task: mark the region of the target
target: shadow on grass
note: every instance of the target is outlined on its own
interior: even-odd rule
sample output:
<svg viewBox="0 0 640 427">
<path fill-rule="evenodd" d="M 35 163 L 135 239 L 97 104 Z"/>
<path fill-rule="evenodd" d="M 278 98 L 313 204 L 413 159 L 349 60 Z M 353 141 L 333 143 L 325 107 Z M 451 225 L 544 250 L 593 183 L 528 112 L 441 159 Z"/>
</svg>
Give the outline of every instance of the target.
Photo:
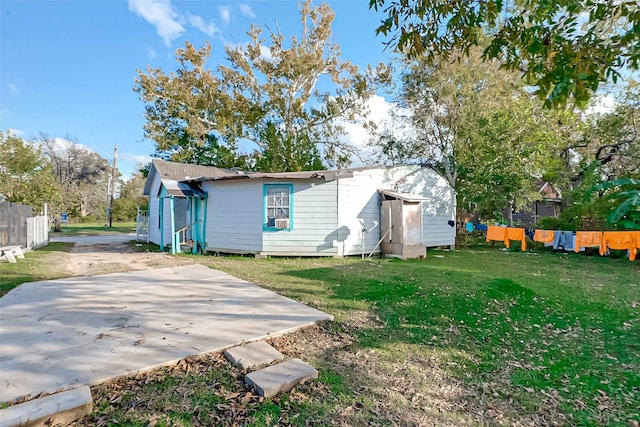
<svg viewBox="0 0 640 427">
<path fill-rule="evenodd" d="M 637 414 L 637 403 L 640 396 L 640 325 L 636 303 L 622 308 L 615 299 L 615 292 L 606 303 L 592 296 L 587 290 L 565 278 L 562 270 L 552 274 L 542 274 L 536 269 L 563 269 L 563 265 L 530 264 L 503 271 L 498 265 L 475 268 L 459 263 L 445 265 L 416 261 L 396 261 L 366 266 L 343 266 L 283 271 L 280 275 L 324 283 L 327 310 L 338 318 L 347 318 L 349 310 L 366 308 L 371 320 L 350 331 L 356 335 L 359 348 L 372 349 L 384 357 L 393 358 L 399 348 L 410 347 L 416 357 L 427 357 L 435 352 L 441 355 L 440 367 L 472 389 L 482 384 L 500 383 L 500 395 L 530 413 L 536 413 L 551 394 L 558 397 L 552 404 L 562 420 L 570 413 L 571 422 L 615 424 Z M 607 396 L 607 406 L 602 405 L 602 395 Z M 616 290 L 622 283 L 611 283 Z M 620 296 L 634 297 L 632 293 Z"/>
</svg>

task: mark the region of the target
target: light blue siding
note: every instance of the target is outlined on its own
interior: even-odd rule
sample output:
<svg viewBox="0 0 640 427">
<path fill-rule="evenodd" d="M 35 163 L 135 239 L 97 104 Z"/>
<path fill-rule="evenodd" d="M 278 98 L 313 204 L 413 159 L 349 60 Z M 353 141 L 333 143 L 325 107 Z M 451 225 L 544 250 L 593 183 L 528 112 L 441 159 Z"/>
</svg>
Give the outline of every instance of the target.
<svg viewBox="0 0 640 427">
<path fill-rule="evenodd" d="M 404 167 L 369 169 L 354 171 L 352 177 L 331 181 L 320 179 L 289 179 L 275 180 L 251 178 L 240 180 L 203 181 L 203 190 L 207 192 L 206 249 L 212 251 L 243 253 L 260 253 L 270 255 L 312 256 L 317 255 L 337 256 L 361 254 L 364 236 L 364 248 L 366 255 L 374 249 L 381 237 L 380 213 L 381 199 L 378 189 L 388 189 L 401 192 L 406 192 L 428 199 L 422 204 L 423 214 L 423 243 L 427 246 L 455 245 L 455 229 L 446 223 L 455 218 L 455 199 L 453 190 L 435 171 L 417 166 Z M 264 184 L 291 185 L 291 230 L 264 230 L 265 212 Z M 366 232 L 362 232 L 363 224 Z"/>
<path fill-rule="evenodd" d="M 207 203 L 206 246 L 207 251 L 215 251 L 236 253 L 241 252 L 253 253 L 262 251 L 262 186 L 259 180 L 241 180 L 207 181 L 203 182 L 203 190 L 208 193 Z"/>
<path fill-rule="evenodd" d="M 338 253 L 333 241 L 338 240 L 340 233 L 337 224 L 337 204 L 336 181 L 326 181 L 322 179 L 300 179 L 289 181 L 275 182 L 266 180 L 259 183 L 262 189 L 262 184 L 277 183 L 293 183 L 292 206 L 292 230 L 268 231 L 262 232 L 263 245 L 262 253 L 276 255 L 333 255 Z"/>
</svg>

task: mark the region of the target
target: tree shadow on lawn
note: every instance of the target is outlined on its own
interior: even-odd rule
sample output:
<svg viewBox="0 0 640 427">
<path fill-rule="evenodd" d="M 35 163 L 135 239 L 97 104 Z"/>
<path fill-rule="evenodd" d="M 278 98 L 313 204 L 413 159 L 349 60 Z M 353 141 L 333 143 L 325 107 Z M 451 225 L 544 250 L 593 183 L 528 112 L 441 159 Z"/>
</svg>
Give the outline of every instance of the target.
<svg viewBox="0 0 640 427">
<path fill-rule="evenodd" d="M 472 415 L 476 421 L 543 424 L 551 422 L 625 424 L 629 418 L 637 417 L 637 403 L 640 396 L 639 354 L 640 322 L 634 321 L 631 312 L 622 313 L 601 303 L 583 300 L 578 294 L 573 300 L 541 296 L 532 284 L 461 269 L 438 274 L 435 269 L 428 270 L 432 277 L 417 274 L 411 262 L 397 264 L 390 274 L 374 274 L 369 270 L 357 270 L 349 266 L 287 271 L 279 274 L 324 282 L 327 294 L 323 303 L 339 322 L 337 328 L 353 336 L 356 341 L 347 351 L 373 355 L 378 361 L 359 372 L 358 366 L 368 358 L 351 360 L 351 368 L 358 374 L 351 379 L 359 384 L 374 383 L 381 394 L 391 393 L 387 383 L 398 373 L 405 383 L 417 383 L 413 394 L 427 395 L 434 389 L 434 383 L 424 383 L 416 374 L 426 377 L 436 372 L 441 383 L 435 386 L 435 390 L 456 389 L 456 394 L 439 393 L 441 407 Z M 327 360 L 335 360 L 335 354 L 326 354 Z M 359 320 L 351 319 L 354 309 Z M 405 405 L 414 406 L 415 402 L 407 401 Z M 442 403 L 443 395 L 450 401 Z"/>
</svg>

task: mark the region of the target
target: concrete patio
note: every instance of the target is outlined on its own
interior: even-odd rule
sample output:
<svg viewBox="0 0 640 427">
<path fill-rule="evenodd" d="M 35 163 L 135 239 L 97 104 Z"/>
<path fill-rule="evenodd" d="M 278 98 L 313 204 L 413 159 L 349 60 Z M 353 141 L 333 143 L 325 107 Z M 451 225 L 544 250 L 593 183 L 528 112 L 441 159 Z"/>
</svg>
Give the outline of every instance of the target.
<svg viewBox="0 0 640 427">
<path fill-rule="evenodd" d="M 219 271 L 198 265 L 167 268 L 29 283 L 23 284 L 0 299 L 0 402 L 14 401 L 24 396 L 33 396 L 97 383 L 129 373 L 174 363 L 189 355 L 218 351 L 245 342 L 283 334 L 332 317 L 324 313 Z"/>
</svg>

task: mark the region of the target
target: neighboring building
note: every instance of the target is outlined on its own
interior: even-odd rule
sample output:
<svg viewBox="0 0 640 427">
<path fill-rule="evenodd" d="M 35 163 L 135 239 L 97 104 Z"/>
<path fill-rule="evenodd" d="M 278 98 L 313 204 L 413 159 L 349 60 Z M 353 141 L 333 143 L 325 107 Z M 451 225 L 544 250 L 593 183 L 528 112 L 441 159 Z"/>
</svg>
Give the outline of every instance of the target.
<svg viewBox="0 0 640 427">
<path fill-rule="evenodd" d="M 532 201 L 529 205 L 518 211 L 513 208 L 511 210 L 511 215 L 513 222 L 526 227 L 533 227 L 540 218 L 549 217 L 557 218 L 560 213 L 562 201 L 562 195 L 560 191 L 554 184 L 547 182 L 540 182 L 538 185 L 538 191 L 541 196 L 541 200 Z M 509 218 L 509 209 L 505 209 L 504 218 Z"/>
<path fill-rule="evenodd" d="M 365 254 L 379 252 L 381 239 L 388 230 L 382 230 L 381 212 L 382 200 L 401 199 L 419 203 L 421 219 L 411 222 L 423 246 L 453 246 L 455 242 L 455 193 L 451 186 L 433 169 L 417 165 L 390 167 L 370 167 L 329 171 L 311 171 L 287 173 L 267 173 L 235 171 L 154 160 L 143 193 L 149 196 L 149 240 L 162 246 L 171 244 L 176 248 L 181 242 L 175 232 L 185 227 L 186 240 L 194 240 L 194 248 L 217 252 L 291 256 L 340 256 Z"/>
</svg>

